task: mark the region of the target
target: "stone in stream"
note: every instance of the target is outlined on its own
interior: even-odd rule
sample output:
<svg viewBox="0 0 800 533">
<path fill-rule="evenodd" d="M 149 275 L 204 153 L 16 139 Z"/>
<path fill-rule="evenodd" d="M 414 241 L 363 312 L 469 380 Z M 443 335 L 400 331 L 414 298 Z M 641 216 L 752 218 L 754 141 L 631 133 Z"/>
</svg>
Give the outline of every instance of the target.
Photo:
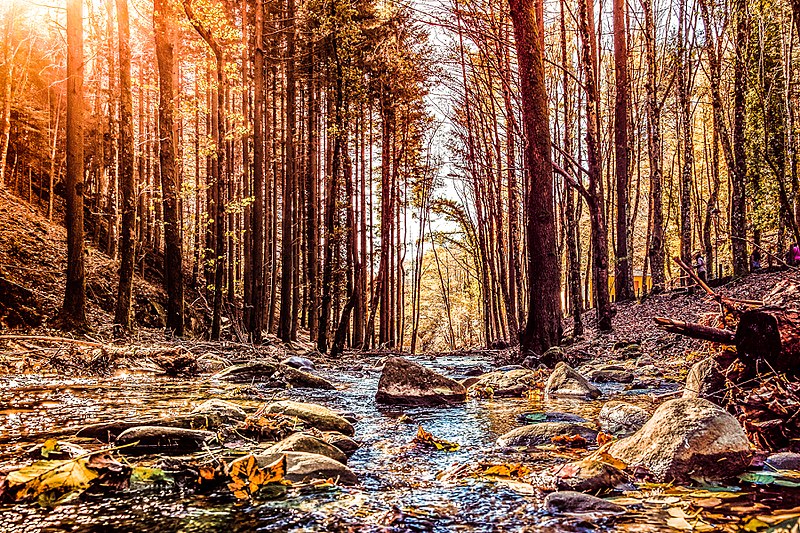
<svg viewBox="0 0 800 533">
<path fill-rule="evenodd" d="M 532 424 L 544 422 L 568 422 L 582 424 L 588 423 L 587 419 L 578 415 L 571 413 L 552 411 L 532 411 L 522 413 L 517 416 L 517 420 L 524 424 Z"/>
<path fill-rule="evenodd" d="M 536 446 L 547 444 L 551 444 L 553 437 L 563 436 L 579 435 L 589 441 L 595 441 L 598 433 L 590 427 L 580 424 L 568 422 L 542 422 L 516 428 L 501 436 L 497 440 L 497 445 L 501 447 Z"/>
<path fill-rule="evenodd" d="M 314 370 L 315 368 L 314 362 L 307 358 L 299 356 L 291 356 L 280 362 L 284 365 L 297 369 L 301 369 Z"/>
<path fill-rule="evenodd" d="M 624 369 L 618 368 L 603 368 L 592 371 L 588 376 L 589 380 L 596 383 L 629 383 L 633 382 L 635 377 L 633 373 Z"/>
<path fill-rule="evenodd" d="M 336 447 L 349 457 L 358 450 L 361 446 L 359 442 L 337 431 L 332 431 L 328 432 L 323 432 L 323 440 L 329 444 Z"/>
<path fill-rule="evenodd" d="M 574 491 L 561 491 L 548 494 L 544 501 L 544 506 L 549 513 L 556 514 L 573 513 L 577 514 L 588 513 L 604 513 L 621 514 L 626 512 L 625 507 L 592 495 Z"/>
<path fill-rule="evenodd" d="M 466 389 L 461 383 L 437 373 L 419 364 L 400 357 L 387 358 L 380 378 L 376 395 L 376 402 L 385 404 L 415 406 L 426 405 L 444 405 L 464 402 L 466 398 Z"/>
<path fill-rule="evenodd" d="M 305 433 L 295 433 L 274 444 L 265 450 L 263 454 L 274 454 L 291 451 L 296 452 L 303 452 L 317 454 L 325 456 L 335 460 L 343 464 L 347 463 L 347 456 L 339 449 L 325 441 Z"/>
<path fill-rule="evenodd" d="M 288 386 L 300 388 L 312 388 L 332 390 L 336 387 L 325 379 L 283 364 L 260 361 L 233 365 L 215 374 L 212 379 L 243 383 L 261 382 L 269 386 Z"/>
<path fill-rule="evenodd" d="M 144 453 L 177 454 L 191 453 L 203 449 L 203 445 L 211 443 L 217 439 L 215 433 L 208 431 L 156 426 L 141 426 L 127 429 L 116 438 L 115 446 L 133 445 L 120 448 L 121 453 Z"/>
<path fill-rule="evenodd" d="M 765 465 L 778 470 L 800 470 L 800 454 L 789 452 L 781 452 L 769 456 L 765 461 Z"/>
<path fill-rule="evenodd" d="M 607 450 L 608 454 L 624 463 L 631 468 L 637 467 L 644 468 L 659 482 L 685 482 L 693 480 L 716 481 L 735 477 L 748 467 L 752 453 L 751 446 L 740 424 L 733 416 L 707 400 L 697 398 L 669 400 L 661 405 L 646 424 L 634 434 L 611 444 Z"/>
<path fill-rule="evenodd" d="M 295 388 L 308 388 L 330 390 L 335 390 L 336 387 L 330 382 L 325 379 L 305 371 L 293 368 L 289 366 L 281 365 L 278 370 L 272 377 L 285 382 L 287 385 Z"/>
<path fill-rule="evenodd" d="M 683 398 L 704 398 L 718 403 L 721 398 L 717 397 L 719 392 L 725 388 L 726 379 L 717 362 L 713 357 L 709 357 L 694 364 L 688 373 L 683 394 Z"/>
<path fill-rule="evenodd" d="M 583 459 L 551 468 L 555 478 L 555 486 L 560 490 L 568 490 L 595 493 L 616 488 L 626 483 L 627 478 L 624 472 L 615 466 L 599 459 L 590 456 Z"/>
<path fill-rule="evenodd" d="M 138 427 L 145 425 L 157 425 L 165 420 L 158 418 L 144 418 L 139 420 L 118 420 L 107 422 L 102 422 L 85 426 L 76 433 L 76 437 L 83 438 L 92 438 L 106 443 L 111 442 L 117 438 L 121 433 L 128 429 Z"/>
<path fill-rule="evenodd" d="M 635 432 L 643 426 L 650 419 L 650 414 L 642 408 L 634 405 L 619 401 L 610 401 L 603 406 L 598 416 L 598 424 L 603 432 L 616 436 L 627 436 Z"/>
<path fill-rule="evenodd" d="M 192 411 L 192 414 L 199 415 L 208 415 L 217 416 L 223 419 L 231 422 L 242 421 L 246 418 L 247 414 L 243 408 L 233 402 L 217 399 L 210 399 L 195 407 Z"/>
<path fill-rule="evenodd" d="M 252 362 L 239 364 L 235 364 L 226 368 L 212 376 L 212 379 L 243 383 L 259 382 L 269 380 L 278 369 L 278 364 L 264 361 Z"/>
<path fill-rule="evenodd" d="M 524 369 L 514 369 L 506 371 L 497 371 L 486 374 L 480 377 L 478 381 L 470 385 L 470 387 L 475 387 L 485 391 L 487 387 L 491 387 L 494 397 L 519 397 L 532 389 L 537 388 L 542 381 L 541 373 L 535 371 Z"/>
<path fill-rule="evenodd" d="M 333 411 L 322 405 L 285 400 L 271 403 L 266 406 L 264 413 L 278 413 L 299 418 L 311 426 L 321 431 L 337 431 L 345 435 L 351 436 L 355 433 L 353 425 L 341 416 Z"/>
<path fill-rule="evenodd" d="M 532 355 L 525 358 L 522 364 L 523 367 L 531 369 L 538 369 L 543 365 L 544 367 L 551 368 L 555 367 L 558 363 L 563 362 L 566 358 L 564 350 L 558 346 L 553 346 L 547 350 L 540 356 Z"/>
<path fill-rule="evenodd" d="M 561 361 L 556 366 L 546 384 L 545 389 L 545 398 L 572 398 L 593 399 L 598 398 L 601 394 L 600 390 L 595 386 L 590 383 L 576 371 Z"/>
<path fill-rule="evenodd" d="M 347 466 L 333 459 L 322 455 L 312 453 L 288 452 L 263 454 L 255 455 L 258 466 L 262 468 L 275 462 L 285 455 L 287 460 L 287 466 L 286 479 L 293 482 L 299 482 L 332 478 L 337 479 L 344 485 L 354 485 L 358 483 L 358 478 Z M 238 461 L 246 460 L 246 456 L 231 463 L 230 468 Z"/>
</svg>

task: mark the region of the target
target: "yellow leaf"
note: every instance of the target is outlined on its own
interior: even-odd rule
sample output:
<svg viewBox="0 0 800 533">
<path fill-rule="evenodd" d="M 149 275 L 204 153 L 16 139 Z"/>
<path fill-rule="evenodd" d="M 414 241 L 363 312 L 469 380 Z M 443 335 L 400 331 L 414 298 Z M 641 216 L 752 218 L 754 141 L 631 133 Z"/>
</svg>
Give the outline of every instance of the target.
<svg viewBox="0 0 800 533">
<path fill-rule="evenodd" d="M 285 454 L 275 462 L 263 468 L 259 468 L 256 459 L 253 454 L 232 463 L 230 472 L 231 482 L 227 485 L 237 498 L 246 499 L 257 492 L 264 486 L 268 484 L 281 481 L 285 476 L 287 466 Z"/>
<path fill-rule="evenodd" d="M 29 466 L 10 473 L 6 479 L 10 492 L 14 493 L 16 501 L 37 499 L 44 494 L 59 495 L 65 495 L 72 492 L 83 492 L 98 475 L 95 471 L 89 468 L 85 458 L 66 460 L 38 461 Z"/>
</svg>

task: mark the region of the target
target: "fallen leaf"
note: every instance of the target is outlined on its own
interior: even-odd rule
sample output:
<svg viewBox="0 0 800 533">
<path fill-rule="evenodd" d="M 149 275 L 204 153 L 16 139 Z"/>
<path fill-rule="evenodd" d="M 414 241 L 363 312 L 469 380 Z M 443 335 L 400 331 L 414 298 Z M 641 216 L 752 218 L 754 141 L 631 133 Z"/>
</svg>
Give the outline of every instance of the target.
<svg viewBox="0 0 800 533">
<path fill-rule="evenodd" d="M 583 436 L 576 434 L 572 435 L 560 435 L 552 437 L 551 440 L 554 444 L 571 448 L 585 448 L 588 446 L 588 442 Z"/>
<path fill-rule="evenodd" d="M 233 463 L 229 474 L 232 481 L 228 483 L 228 487 L 238 499 L 248 499 L 257 492 L 260 488 L 269 484 L 282 481 L 284 479 L 287 467 L 286 455 L 284 455 L 278 460 L 262 469 L 258 467 L 257 459 L 252 455 L 246 457 Z"/>
<path fill-rule="evenodd" d="M 448 452 L 453 452 L 458 450 L 460 446 L 459 444 L 435 437 L 421 426 L 418 426 L 418 431 L 412 442 L 422 446 Z"/>
</svg>

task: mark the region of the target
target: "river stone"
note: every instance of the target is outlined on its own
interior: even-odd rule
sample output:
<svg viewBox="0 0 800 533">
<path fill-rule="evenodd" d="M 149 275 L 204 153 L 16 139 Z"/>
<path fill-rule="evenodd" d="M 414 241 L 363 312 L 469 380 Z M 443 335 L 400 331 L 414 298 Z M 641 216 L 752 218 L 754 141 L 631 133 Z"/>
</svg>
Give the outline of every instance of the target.
<svg viewBox="0 0 800 533">
<path fill-rule="evenodd" d="M 534 424 L 523 426 L 510 431 L 497 439 L 497 444 L 501 447 L 534 446 L 542 445 L 551 443 L 553 437 L 562 436 L 580 435 L 589 441 L 595 440 L 597 436 L 597 432 L 589 427 L 581 424 L 566 422 L 542 422 Z"/>
<path fill-rule="evenodd" d="M 347 463 L 347 456 L 340 450 L 334 446 L 320 439 L 308 434 L 302 433 L 294 433 L 281 441 L 271 446 L 264 451 L 265 454 L 275 454 L 288 451 L 312 453 L 326 456 L 343 464 Z"/>
<path fill-rule="evenodd" d="M 649 420 L 650 416 L 648 412 L 642 408 L 628 403 L 617 401 L 612 401 L 605 403 L 598 416 L 598 424 L 603 432 L 617 436 L 627 436 L 635 432 L 639 429 Z"/>
<path fill-rule="evenodd" d="M 468 389 L 473 385 L 481 381 L 480 377 L 471 376 L 464 379 L 460 380 L 460 382 L 464 387 Z"/>
<path fill-rule="evenodd" d="M 300 482 L 317 479 L 338 478 L 339 482 L 346 485 L 354 485 L 358 483 L 358 478 L 347 466 L 331 458 L 318 454 L 303 452 L 289 452 L 261 454 L 255 456 L 258 465 L 261 469 L 275 462 L 285 455 L 287 460 L 287 468 L 286 479 L 293 482 Z M 231 463 L 231 467 L 237 461 L 245 460 L 246 456 Z"/>
<path fill-rule="evenodd" d="M 514 370 L 492 372 L 481 376 L 479 380 L 470 386 L 486 390 L 487 387 L 492 387 L 494 397 L 520 397 L 528 391 L 535 388 L 542 381 L 540 373 L 525 369 L 512 369 Z"/>
<path fill-rule="evenodd" d="M 285 359 L 281 362 L 284 365 L 297 369 L 306 369 L 311 370 L 315 369 L 314 363 L 309 359 L 304 357 L 298 356 L 292 356 Z"/>
<path fill-rule="evenodd" d="M 330 390 L 335 390 L 335 386 L 332 383 L 325 379 L 305 371 L 293 368 L 289 366 L 281 365 L 273 377 L 284 381 L 290 386 L 296 388 L 308 388 Z"/>
<path fill-rule="evenodd" d="M 203 448 L 203 444 L 216 440 L 216 435 L 209 431 L 157 426 L 141 426 L 125 430 L 116 438 L 115 446 L 122 446 L 127 444 L 138 443 L 133 446 L 121 448 L 121 453 L 146 453 L 150 452 L 157 453 L 181 454 L 194 452 Z"/>
<path fill-rule="evenodd" d="M 753 452 L 744 431 L 738 421 L 724 410 L 703 398 L 670 400 L 661 405 L 646 424 L 634 434 L 611 444 L 607 450 L 610 455 L 631 467 L 645 467 L 658 482 L 683 482 L 695 479 L 711 481 L 732 478 L 746 470 Z"/>
<path fill-rule="evenodd" d="M 351 436 L 355 433 L 353 425 L 341 416 L 326 407 L 316 404 L 291 401 L 286 400 L 271 403 L 265 409 L 264 413 L 279 413 L 299 418 L 311 426 L 321 431 L 337 431 L 346 435 Z"/>
<path fill-rule="evenodd" d="M 466 398 L 466 389 L 461 383 L 437 373 L 419 364 L 400 357 L 392 357 L 387 360 L 379 381 L 376 402 L 385 404 L 414 406 L 425 405 L 438 405 L 464 402 Z"/>
<path fill-rule="evenodd" d="M 600 390 L 595 386 L 589 383 L 586 379 L 573 369 L 561 361 L 556 366 L 549 378 L 545 387 L 545 398 L 557 398 L 562 397 L 591 399 L 598 398 L 601 394 Z"/>
<path fill-rule="evenodd" d="M 118 420 L 93 424 L 82 427 L 76 434 L 76 437 L 83 438 L 93 438 L 106 443 L 111 442 L 117 438 L 121 433 L 128 429 L 138 427 L 145 425 L 156 425 L 163 423 L 163 419 L 157 418 L 145 418 L 138 420 Z"/>
<path fill-rule="evenodd" d="M 568 490 L 594 493 L 613 489 L 622 485 L 628 480 L 625 473 L 615 466 L 590 456 L 580 460 L 554 467 L 555 479 L 555 486 L 560 490 Z"/>
<path fill-rule="evenodd" d="M 691 368 L 687 376 L 685 387 L 683 394 L 683 398 L 702 398 L 718 402 L 717 394 L 725 388 L 726 379 L 714 357 L 709 357 L 694 364 Z"/>
<path fill-rule="evenodd" d="M 611 368 L 603 368 L 591 372 L 588 377 L 590 381 L 598 383 L 629 383 L 633 382 L 635 375 L 631 372 L 623 369 Z"/>
<path fill-rule="evenodd" d="M 195 407 L 192 411 L 192 414 L 199 415 L 215 415 L 230 422 L 237 421 L 243 421 L 247 415 L 244 409 L 235 403 L 218 399 L 210 399 Z"/>
<path fill-rule="evenodd" d="M 626 509 L 622 506 L 595 496 L 574 491 L 561 491 L 548 494 L 544 501 L 544 506 L 548 512 L 554 514 L 573 513 L 577 514 L 603 512 L 618 514 L 626 513 Z"/>
<path fill-rule="evenodd" d="M 360 443 L 357 441 L 339 432 L 334 431 L 330 432 L 323 432 L 323 440 L 329 444 L 339 449 L 348 457 L 360 448 Z"/>
<path fill-rule="evenodd" d="M 778 470 L 800 470 L 800 454 L 791 452 L 783 452 L 770 455 L 765 461 L 765 465 Z"/>
<path fill-rule="evenodd" d="M 260 361 L 233 365 L 223 370 L 212 376 L 212 379 L 229 381 L 243 383 L 259 382 L 269 380 L 278 369 L 278 365 L 270 362 Z"/>
</svg>

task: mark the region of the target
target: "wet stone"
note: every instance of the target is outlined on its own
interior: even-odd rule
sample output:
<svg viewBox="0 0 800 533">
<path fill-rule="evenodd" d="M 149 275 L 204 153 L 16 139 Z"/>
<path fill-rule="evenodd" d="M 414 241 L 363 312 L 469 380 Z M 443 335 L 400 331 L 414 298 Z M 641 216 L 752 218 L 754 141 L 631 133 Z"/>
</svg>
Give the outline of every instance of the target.
<svg viewBox="0 0 800 533">
<path fill-rule="evenodd" d="M 598 416 L 598 424 L 603 432 L 617 436 L 627 436 L 633 433 L 642 427 L 650 417 L 650 414 L 642 408 L 628 403 L 615 401 L 605 403 Z"/>
<path fill-rule="evenodd" d="M 604 512 L 616 514 L 621 514 L 627 512 L 624 507 L 614 503 L 592 495 L 574 491 L 559 491 L 547 495 L 544 501 L 544 506 L 547 511 L 553 514 L 574 513 L 591 513 Z"/>
<path fill-rule="evenodd" d="M 299 418 L 311 426 L 321 431 L 337 431 L 351 437 L 354 433 L 354 429 L 353 425 L 340 415 L 324 406 L 316 404 L 285 400 L 271 403 L 265 408 L 265 413 L 279 413 Z"/>
<path fill-rule="evenodd" d="M 618 488 L 626 483 L 627 477 L 624 472 L 615 466 L 590 456 L 586 458 L 553 468 L 555 476 L 555 486 L 560 490 L 568 490 L 595 493 Z"/>
<path fill-rule="evenodd" d="M 323 440 L 329 444 L 336 447 L 349 457 L 358 450 L 361 446 L 359 442 L 339 432 L 333 431 L 331 432 L 323 432 Z"/>
<path fill-rule="evenodd" d="M 593 370 L 588 376 L 590 381 L 598 383 L 631 383 L 634 379 L 634 374 L 631 372 L 623 369 L 611 368 L 602 368 L 604 369 Z"/>
<path fill-rule="evenodd" d="M 215 415 L 232 422 L 239 421 L 243 421 L 247 415 L 244 409 L 235 403 L 217 399 L 210 399 L 197 406 L 192 410 L 192 414 L 203 415 Z"/>
<path fill-rule="evenodd" d="M 591 399 L 598 398 L 601 394 L 600 390 L 595 386 L 590 383 L 581 375 L 563 362 L 557 364 L 546 384 L 545 389 L 545 398 L 560 398 L 558 397 Z"/>
<path fill-rule="evenodd" d="M 307 358 L 299 356 L 291 356 L 281 361 L 282 364 L 296 369 L 307 370 L 314 370 L 315 368 L 314 362 Z"/>
<path fill-rule="evenodd" d="M 263 452 L 266 454 L 275 454 L 288 451 L 312 453 L 328 457 L 343 464 L 347 463 L 347 456 L 339 449 L 325 441 L 308 434 L 302 433 L 295 433 L 268 448 Z"/>
<path fill-rule="evenodd" d="M 522 368 L 516 369 L 492 372 L 484 375 L 469 386 L 485 390 L 491 386 L 494 397 L 520 397 L 528 391 L 537 387 L 542 380 L 542 375 L 538 372 Z"/>
<path fill-rule="evenodd" d="M 800 470 L 800 453 L 785 452 L 770 455 L 765 461 L 765 465 L 778 470 Z"/>
<path fill-rule="evenodd" d="M 497 439 L 497 443 L 499 447 L 537 446 L 551 443 L 553 437 L 579 435 L 589 441 L 594 441 L 597 436 L 597 431 L 585 425 L 568 422 L 542 422 L 520 427 L 510 431 Z"/>
<path fill-rule="evenodd" d="M 358 479 L 354 472 L 345 465 L 331 458 L 318 454 L 302 452 L 290 452 L 260 454 L 255 456 L 259 467 L 262 468 L 275 462 L 285 455 L 287 460 L 287 466 L 286 479 L 293 482 L 305 482 L 315 480 L 325 480 L 329 478 L 338 479 L 343 485 L 354 485 L 358 483 Z"/>
<path fill-rule="evenodd" d="M 119 449 L 123 453 L 145 453 L 178 454 L 190 453 L 203 449 L 204 444 L 209 444 L 216 440 L 216 435 L 212 432 L 208 431 L 187 429 L 171 427 L 149 426 L 142 426 L 125 430 L 116 438 L 115 446 L 133 445 Z"/>
<path fill-rule="evenodd" d="M 466 400 L 466 389 L 461 383 L 437 373 L 421 365 L 403 358 L 393 357 L 386 360 L 378 386 L 378 390 L 375 398 L 376 402 L 393 405 L 419 406 L 424 405 L 442 405 L 462 403 Z"/>
</svg>

